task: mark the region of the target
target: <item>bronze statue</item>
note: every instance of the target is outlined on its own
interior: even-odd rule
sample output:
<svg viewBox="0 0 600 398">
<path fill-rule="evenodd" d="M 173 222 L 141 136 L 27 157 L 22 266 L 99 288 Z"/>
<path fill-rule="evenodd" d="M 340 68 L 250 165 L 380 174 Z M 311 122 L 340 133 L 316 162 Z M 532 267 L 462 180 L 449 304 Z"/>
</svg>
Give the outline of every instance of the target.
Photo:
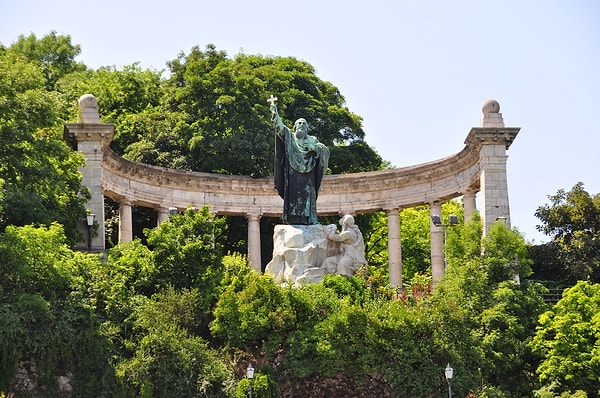
<svg viewBox="0 0 600 398">
<path fill-rule="evenodd" d="M 314 137 L 308 134 L 308 124 L 305 119 L 300 118 L 295 122 L 292 130 L 285 126 L 277 111 L 275 103 L 276 97 L 270 96 L 269 103 L 276 134 L 275 153 L 275 186 L 284 202 L 282 221 L 286 224 L 299 225 L 311 225 L 318 224 L 316 205 L 318 194 L 323 177 L 326 173 L 329 159 L 329 149 Z"/>
</svg>

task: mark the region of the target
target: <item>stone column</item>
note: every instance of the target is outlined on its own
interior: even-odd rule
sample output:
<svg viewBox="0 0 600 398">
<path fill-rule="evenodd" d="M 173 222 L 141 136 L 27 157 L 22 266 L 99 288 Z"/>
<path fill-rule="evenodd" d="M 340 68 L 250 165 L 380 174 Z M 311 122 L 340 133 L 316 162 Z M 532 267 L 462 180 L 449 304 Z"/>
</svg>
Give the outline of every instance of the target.
<svg viewBox="0 0 600 398">
<path fill-rule="evenodd" d="M 476 209 L 476 192 L 473 188 L 469 188 L 463 193 L 464 209 L 464 219 L 466 224 L 471 221 L 473 214 Z"/>
<path fill-rule="evenodd" d="M 255 270 L 260 273 L 261 271 L 261 256 L 260 233 L 260 222 L 261 214 L 247 214 L 246 216 L 248 220 L 248 255 L 251 267 Z"/>
<path fill-rule="evenodd" d="M 119 210 L 119 242 L 124 243 L 131 242 L 133 238 L 132 212 L 131 202 L 125 200 L 120 203 Z"/>
<path fill-rule="evenodd" d="M 157 210 L 157 225 L 159 225 L 164 222 L 168 220 L 170 215 L 169 208 L 166 208 L 162 207 Z"/>
<path fill-rule="evenodd" d="M 386 210 L 388 219 L 388 249 L 389 271 L 390 285 L 392 288 L 396 288 L 400 290 L 403 288 L 402 277 L 402 266 L 400 222 L 399 217 L 399 209 L 395 208 Z"/>
<path fill-rule="evenodd" d="M 444 257 L 444 227 L 434 225 L 431 216 L 438 216 L 441 218 L 442 214 L 441 209 L 441 202 L 435 201 L 430 204 L 430 234 L 432 277 L 432 286 L 435 287 L 440 280 L 441 280 L 445 270 Z"/>
<path fill-rule="evenodd" d="M 102 168 L 103 150 L 111 140 L 114 132 L 114 125 L 100 122 L 96 98 L 90 94 L 85 94 L 79 98 L 79 114 L 78 123 L 71 123 L 65 124 L 64 137 L 74 150 L 79 151 L 85 156 L 86 162 L 85 166 L 79 169 L 82 175 L 82 184 L 90 189 L 91 197 L 86 206 L 90 213 L 94 214 L 97 228 L 92 235 L 91 246 L 91 251 L 105 251 L 105 225 L 104 198 L 102 184 L 103 172 Z M 83 236 L 88 236 L 87 220 L 83 219 L 78 227 Z M 87 242 L 79 242 L 75 247 L 80 250 L 87 250 Z"/>
</svg>

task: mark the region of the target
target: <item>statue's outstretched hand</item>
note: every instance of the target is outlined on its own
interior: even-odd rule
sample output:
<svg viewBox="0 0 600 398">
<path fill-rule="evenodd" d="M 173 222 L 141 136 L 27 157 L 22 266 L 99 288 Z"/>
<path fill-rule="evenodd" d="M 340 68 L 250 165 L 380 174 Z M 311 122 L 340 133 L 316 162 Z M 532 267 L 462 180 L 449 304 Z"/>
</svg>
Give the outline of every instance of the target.
<svg viewBox="0 0 600 398">
<path fill-rule="evenodd" d="M 270 110 L 274 117 L 277 113 L 277 108 L 275 104 L 276 100 L 277 102 L 277 97 L 275 97 L 271 94 L 270 98 L 268 99 L 267 100 L 267 101 L 270 105 Z"/>
</svg>

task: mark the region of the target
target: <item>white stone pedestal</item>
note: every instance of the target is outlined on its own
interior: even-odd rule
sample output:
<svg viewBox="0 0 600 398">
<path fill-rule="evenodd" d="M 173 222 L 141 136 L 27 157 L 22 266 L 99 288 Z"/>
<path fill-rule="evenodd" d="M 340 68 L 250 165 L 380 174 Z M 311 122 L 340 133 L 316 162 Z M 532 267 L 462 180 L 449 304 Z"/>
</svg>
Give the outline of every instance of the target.
<svg viewBox="0 0 600 398">
<path fill-rule="evenodd" d="M 273 259 L 267 264 L 265 272 L 273 275 L 277 283 L 288 283 L 296 285 L 321 281 L 326 271 L 322 266 L 324 259 L 339 253 L 339 243 L 327 239 L 328 227 L 321 225 L 275 225 L 273 238 L 274 242 Z"/>
</svg>

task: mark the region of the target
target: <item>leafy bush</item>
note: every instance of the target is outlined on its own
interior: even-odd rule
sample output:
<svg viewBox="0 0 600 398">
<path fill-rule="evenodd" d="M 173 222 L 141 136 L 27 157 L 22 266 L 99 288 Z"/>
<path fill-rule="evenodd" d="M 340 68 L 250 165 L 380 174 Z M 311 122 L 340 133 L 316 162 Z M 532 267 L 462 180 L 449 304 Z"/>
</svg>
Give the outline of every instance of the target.
<svg viewBox="0 0 600 398">
<path fill-rule="evenodd" d="M 254 373 L 254 378 L 252 382 L 253 398 L 280 398 L 280 390 L 278 384 L 272 375 L 264 373 Z M 236 398 L 247 398 L 249 395 L 250 382 L 247 378 L 243 378 L 238 384 L 236 391 Z"/>
<path fill-rule="evenodd" d="M 600 285 L 582 281 L 573 287 L 564 291 L 562 299 L 550 310 L 540 316 L 537 332 L 531 343 L 532 349 L 543 358 L 536 371 L 542 386 L 552 387 L 547 391 L 558 393 L 580 390 L 592 396 L 599 394 L 600 378 Z"/>
<path fill-rule="evenodd" d="M 205 396 L 216 397 L 231 397 L 234 383 L 232 373 L 228 365 L 221 359 L 217 353 L 209 349 L 206 343 L 203 339 L 191 335 L 176 326 L 162 324 L 144 335 L 136 346 L 135 352 L 133 357 L 120 363 L 117 367 L 117 375 L 134 395 L 144 397 L 162 396 L 191 397 Z"/>
<path fill-rule="evenodd" d="M 292 328 L 296 321 L 296 316 L 291 306 L 289 289 L 283 289 L 276 285 L 271 276 L 254 274 L 249 276 L 247 285 L 240 291 L 235 283 L 226 288 L 220 297 L 214 311 L 215 320 L 211 324 L 211 330 L 214 336 L 223 340 L 229 345 L 243 349 L 263 349 L 268 347 L 272 350 L 279 346 L 286 332 Z"/>
</svg>

